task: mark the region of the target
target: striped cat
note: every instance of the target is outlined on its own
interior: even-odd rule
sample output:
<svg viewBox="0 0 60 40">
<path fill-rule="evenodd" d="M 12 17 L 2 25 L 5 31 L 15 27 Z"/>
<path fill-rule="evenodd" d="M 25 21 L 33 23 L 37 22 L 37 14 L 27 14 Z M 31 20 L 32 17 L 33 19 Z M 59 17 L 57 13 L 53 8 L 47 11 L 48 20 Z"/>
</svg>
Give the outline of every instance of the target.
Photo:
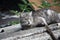
<svg viewBox="0 0 60 40">
<path fill-rule="evenodd" d="M 39 26 L 39 27 L 43 25 L 44 25 L 44 21 L 43 23 L 42 18 L 44 18 L 48 24 L 55 22 L 60 22 L 60 20 L 58 16 L 57 12 L 54 11 L 50 9 L 40 9 L 42 10 L 33 11 L 33 12 L 21 13 L 20 17 L 20 21 L 23 28 L 25 28 L 26 26 L 26 28 Z"/>
</svg>

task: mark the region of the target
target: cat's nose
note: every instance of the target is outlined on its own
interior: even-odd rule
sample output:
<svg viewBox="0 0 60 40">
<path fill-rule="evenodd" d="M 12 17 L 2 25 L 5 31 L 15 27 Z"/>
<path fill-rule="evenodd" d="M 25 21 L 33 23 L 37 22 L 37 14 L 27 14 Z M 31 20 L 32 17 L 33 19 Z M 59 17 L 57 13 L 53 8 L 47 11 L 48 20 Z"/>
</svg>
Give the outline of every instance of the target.
<svg viewBox="0 0 60 40">
<path fill-rule="evenodd" d="M 29 24 L 30 24 L 29 20 L 28 23 Z"/>
<path fill-rule="evenodd" d="M 28 20 L 28 25 L 31 25 L 29 21 Z"/>
</svg>

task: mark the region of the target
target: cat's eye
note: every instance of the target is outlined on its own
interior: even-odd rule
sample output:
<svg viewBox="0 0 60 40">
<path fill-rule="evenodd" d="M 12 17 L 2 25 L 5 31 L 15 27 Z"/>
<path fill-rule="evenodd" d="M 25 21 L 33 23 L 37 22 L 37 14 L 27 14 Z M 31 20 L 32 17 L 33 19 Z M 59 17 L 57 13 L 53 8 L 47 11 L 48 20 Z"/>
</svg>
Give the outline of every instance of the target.
<svg viewBox="0 0 60 40">
<path fill-rule="evenodd" d="M 28 18 L 25 18 L 26 21 Z"/>
</svg>

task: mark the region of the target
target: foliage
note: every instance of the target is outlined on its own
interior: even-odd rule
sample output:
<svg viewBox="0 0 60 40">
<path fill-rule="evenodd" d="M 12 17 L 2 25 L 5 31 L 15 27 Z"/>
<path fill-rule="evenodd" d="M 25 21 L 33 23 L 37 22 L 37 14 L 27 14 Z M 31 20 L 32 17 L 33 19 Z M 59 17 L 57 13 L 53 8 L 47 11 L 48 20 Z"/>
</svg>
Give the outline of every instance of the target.
<svg viewBox="0 0 60 40">
<path fill-rule="evenodd" d="M 42 0 L 42 2 L 41 6 L 38 7 L 41 8 L 48 8 L 52 6 L 60 6 L 59 2 L 58 4 L 57 2 L 56 4 L 57 0 L 53 0 L 53 4 L 52 2 L 51 4 L 44 0 Z"/>
<path fill-rule="evenodd" d="M 14 10 L 10 10 L 10 12 L 18 16 L 20 13 L 20 12 Z"/>
<path fill-rule="evenodd" d="M 13 21 L 9 22 L 10 25 L 14 25 L 20 23 L 19 21 Z"/>
<path fill-rule="evenodd" d="M 32 10 L 31 5 L 27 0 L 22 0 L 22 3 L 18 4 L 19 7 L 21 11 L 27 11 L 28 12 Z"/>
<path fill-rule="evenodd" d="M 27 11 L 28 12 L 34 10 L 30 7 L 32 6 L 31 3 L 28 2 L 28 0 L 22 0 L 22 3 L 18 4 L 19 7 L 21 11 Z M 52 0 L 55 1 L 51 4 L 44 0 L 42 0 L 42 4 L 38 7 L 41 8 L 49 8 L 51 6 L 60 6 L 60 4 L 56 3 L 57 0 Z M 38 4 L 32 3 L 33 4 L 37 5 Z"/>
<path fill-rule="evenodd" d="M 38 7 L 42 8 L 47 8 L 51 6 L 51 4 L 46 1 L 42 1 L 42 2 L 41 6 Z"/>
<path fill-rule="evenodd" d="M 22 3 L 19 3 L 18 5 L 20 9 L 21 12 L 26 12 L 33 11 L 32 6 L 31 4 L 33 4 L 38 5 L 34 3 L 30 3 L 29 4 L 28 0 L 21 0 Z M 51 4 L 44 0 L 40 0 L 42 1 L 42 4 L 38 7 L 41 8 L 48 8 L 52 6 L 60 6 L 60 4 L 55 2 L 58 0 L 53 0 L 53 4 L 52 2 Z M 19 15 L 19 12 L 17 11 L 12 10 L 10 11 L 17 15 Z"/>
<path fill-rule="evenodd" d="M 34 3 L 30 3 L 29 4 L 28 0 L 21 0 L 21 3 L 18 4 L 19 7 L 21 12 L 26 12 L 33 11 L 32 6 L 31 4 L 33 4 L 38 5 Z M 49 3 L 45 0 L 41 0 L 42 2 L 42 4 L 38 7 L 41 8 L 48 8 L 52 6 L 60 6 L 60 4 L 55 2 L 58 0 L 53 0 L 53 3 L 49 4 L 51 3 Z M 19 15 L 19 12 L 17 11 L 12 10 L 10 11 L 17 15 Z"/>
</svg>

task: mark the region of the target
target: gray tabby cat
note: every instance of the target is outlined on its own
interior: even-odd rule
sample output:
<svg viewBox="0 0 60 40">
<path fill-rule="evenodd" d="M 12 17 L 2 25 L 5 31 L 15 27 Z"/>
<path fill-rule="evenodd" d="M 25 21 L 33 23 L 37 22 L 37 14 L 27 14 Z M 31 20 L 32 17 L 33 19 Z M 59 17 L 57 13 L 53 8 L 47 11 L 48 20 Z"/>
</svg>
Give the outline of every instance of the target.
<svg viewBox="0 0 60 40">
<path fill-rule="evenodd" d="M 27 28 L 31 27 L 32 24 L 33 26 L 33 21 L 32 12 L 27 12 L 25 13 L 21 13 L 20 16 L 20 22 L 22 26 L 22 28 L 26 29 Z"/>
<path fill-rule="evenodd" d="M 57 12 L 54 11 L 50 9 L 43 9 L 35 11 L 28 13 L 21 13 L 20 17 L 20 21 L 23 28 L 27 27 L 26 28 L 33 26 L 32 27 L 39 25 L 42 26 L 40 25 L 44 25 L 44 23 L 41 18 L 45 18 L 45 19 L 48 24 L 54 22 L 60 22 L 60 20 L 58 16 Z"/>
</svg>

